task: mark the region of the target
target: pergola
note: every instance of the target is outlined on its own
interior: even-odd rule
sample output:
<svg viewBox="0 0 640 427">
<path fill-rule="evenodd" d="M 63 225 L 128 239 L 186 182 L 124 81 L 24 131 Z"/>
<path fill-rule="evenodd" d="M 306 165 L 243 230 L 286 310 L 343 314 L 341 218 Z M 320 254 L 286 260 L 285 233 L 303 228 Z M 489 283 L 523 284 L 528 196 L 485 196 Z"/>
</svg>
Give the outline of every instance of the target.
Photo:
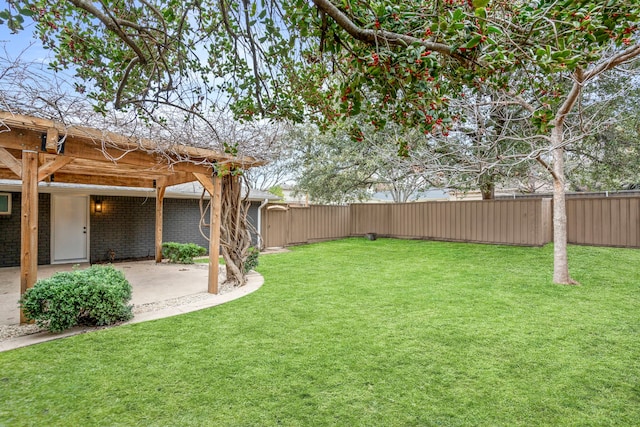
<svg viewBox="0 0 640 427">
<path fill-rule="evenodd" d="M 155 224 L 155 258 L 157 263 L 162 261 L 163 201 L 166 187 L 198 180 L 211 196 L 210 221 L 208 292 L 218 294 L 221 194 L 221 181 L 214 169 L 245 169 L 262 163 L 252 158 L 231 156 L 212 150 L 181 145 L 164 148 L 156 142 L 80 126 L 67 126 L 54 121 L 4 112 L 0 112 L 0 179 L 21 179 L 21 249 L 20 256 L 21 278 L 21 295 L 37 281 L 38 219 L 38 182 L 45 181 L 84 184 L 148 188 L 156 189 Z M 21 322 L 27 321 L 21 312 Z"/>
</svg>

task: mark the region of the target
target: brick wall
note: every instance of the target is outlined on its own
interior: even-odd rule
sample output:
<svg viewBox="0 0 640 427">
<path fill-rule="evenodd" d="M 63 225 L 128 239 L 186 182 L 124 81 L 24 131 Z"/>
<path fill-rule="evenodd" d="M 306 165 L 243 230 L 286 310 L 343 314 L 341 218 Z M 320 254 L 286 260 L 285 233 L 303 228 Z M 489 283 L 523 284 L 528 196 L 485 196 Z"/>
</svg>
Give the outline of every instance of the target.
<svg viewBox="0 0 640 427">
<path fill-rule="evenodd" d="M 18 193 L 12 193 L 12 210 L 11 215 L 0 215 L 0 266 L 14 266 L 19 265 L 20 253 L 20 211 L 21 195 Z"/>
<path fill-rule="evenodd" d="M 208 249 L 209 245 L 208 241 L 203 237 L 199 230 L 200 213 L 199 200 L 195 199 L 164 199 L 163 222 L 163 242 L 195 243 Z M 207 211 L 205 215 L 205 223 L 209 224 L 209 212 Z M 210 228 L 206 227 L 202 231 L 208 236 Z"/>
<path fill-rule="evenodd" d="M 21 193 L 12 193 L 12 211 L 11 215 L 0 215 L 0 267 L 20 266 L 20 261 L 21 207 Z M 39 194 L 38 212 L 39 220 L 38 245 L 38 264 L 50 264 L 50 194 Z"/>
<path fill-rule="evenodd" d="M 153 257 L 155 253 L 155 198 L 116 196 L 100 196 L 103 206 L 102 213 L 96 213 L 94 209 L 95 196 L 91 196 L 90 221 L 90 259 L 92 263 L 110 261 L 110 251 L 115 252 L 115 260 Z M 201 234 L 198 227 L 200 218 L 199 199 L 165 199 L 164 203 L 163 242 L 195 243 L 208 249 L 208 242 Z M 0 216 L 0 267 L 19 266 L 20 258 L 20 193 L 12 193 L 12 214 L 8 216 Z M 38 260 L 39 264 L 50 264 L 51 224 L 50 220 L 51 194 L 41 193 L 39 197 L 39 237 Z M 257 223 L 257 204 L 253 203 L 249 213 L 249 222 Z M 205 220 L 209 221 L 208 211 Z M 203 230 L 208 234 L 208 227 Z"/>
<path fill-rule="evenodd" d="M 208 249 L 208 242 L 201 234 L 198 226 L 201 214 L 198 199 L 165 199 L 164 204 L 163 238 L 164 242 L 195 243 Z M 259 203 L 252 202 L 248 212 L 247 221 L 257 228 L 257 216 Z M 207 209 L 204 220 L 207 225 L 209 222 L 209 211 Z M 208 237 L 209 228 L 205 227 L 203 231 Z M 257 240 L 256 236 L 252 234 L 252 240 L 255 245 Z"/>
<path fill-rule="evenodd" d="M 90 229 L 90 259 L 91 263 L 110 261 L 109 251 L 114 251 L 116 260 L 150 257 L 154 256 L 155 234 L 155 199 L 142 197 L 106 196 L 101 196 L 103 208 L 101 213 L 94 212 L 95 195 L 91 200 Z"/>
<path fill-rule="evenodd" d="M 50 264 L 51 256 L 51 194 L 39 194 L 39 216 L 38 248 L 38 262 L 40 265 L 45 264 Z"/>
</svg>

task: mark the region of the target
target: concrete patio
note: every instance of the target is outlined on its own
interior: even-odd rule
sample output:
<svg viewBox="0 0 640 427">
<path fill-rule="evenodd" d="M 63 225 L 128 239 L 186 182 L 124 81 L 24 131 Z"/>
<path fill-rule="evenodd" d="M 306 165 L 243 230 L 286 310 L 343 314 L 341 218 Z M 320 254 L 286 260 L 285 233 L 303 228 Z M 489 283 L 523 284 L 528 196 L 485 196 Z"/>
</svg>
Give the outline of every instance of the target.
<svg viewBox="0 0 640 427">
<path fill-rule="evenodd" d="M 163 263 L 157 264 L 152 260 L 120 263 L 113 263 L 114 267 L 124 272 L 125 276 L 132 286 L 132 302 L 135 314 L 137 307 L 166 301 L 157 308 L 137 314 L 129 323 L 133 323 L 176 315 L 217 305 L 241 297 L 258 289 L 263 284 L 263 278 L 257 273 L 253 272 L 248 275 L 247 285 L 225 292 L 223 287 L 220 295 L 207 294 L 208 274 L 208 264 L 198 264 L 188 265 Z M 15 325 L 19 323 L 20 267 L 0 268 L 0 325 Z M 88 328 L 74 328 L 65 333 L 53 334 L 45 332 L 11 339 L 0 343 L 0 351 L 85 332 Z M 38 266 L 38 279 L 49 277 L 59 271 L 70 271 L 74 264 Z M 224 268 L 221 268 L 220 283 L 224 282 Z M 86 268 L 89 264 L 81 264 L 78 268 Z"/>
</svg>

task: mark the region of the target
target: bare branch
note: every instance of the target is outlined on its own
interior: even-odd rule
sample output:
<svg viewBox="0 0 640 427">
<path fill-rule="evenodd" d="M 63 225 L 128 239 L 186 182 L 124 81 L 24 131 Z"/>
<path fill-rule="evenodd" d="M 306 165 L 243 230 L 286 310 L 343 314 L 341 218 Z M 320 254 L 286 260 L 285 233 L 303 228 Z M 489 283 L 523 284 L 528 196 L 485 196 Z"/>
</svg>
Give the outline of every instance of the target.
<svg viewBox="0 0 640 427">
<path fill-rule="evenodd" d="M 540 164 L 551 174 L 554 180 L 558 180 L 559 179 L 557 175 L 551 166 L 550 166 L 539 156 L 538 156 L 534 159 Z"/>
<path fill-rule="evenodd" d="M 596 65 L 581 76 L 580 83 L 586 82 L 587 81 L 632 59 L 640 56 L 640 44 L 629 47 L 608 59 L 608 60 Z"/>
</svg>

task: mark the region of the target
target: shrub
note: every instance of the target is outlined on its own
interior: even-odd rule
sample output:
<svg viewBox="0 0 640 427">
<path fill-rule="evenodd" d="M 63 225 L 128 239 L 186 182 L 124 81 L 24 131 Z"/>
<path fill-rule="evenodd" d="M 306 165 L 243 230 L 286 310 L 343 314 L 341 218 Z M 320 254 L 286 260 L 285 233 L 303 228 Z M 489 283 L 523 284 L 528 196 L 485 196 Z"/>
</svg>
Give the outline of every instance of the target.
<svg viewBox="0 0 640 427">
<path fill-rule="evenodd" d="M 244 272 L 245 274 L 254 269 L 259 265 L 259 261 L 258 257 L 260 252 L 258 248 L 254 247 L 250 247 L 248 251 L 248 253 L 244 266 Z"/>
<path fill-rule="evenodd" d="M 95 266 L 83 270 L 74 270 L 70 272 L 61 272 L 54 274 L 51 278 L 40 280 L 21 297 L 19 303 L 27 319 L 36 321 L 39 326 L 46 328 L 52 332 L 59 332 L 77 325 L 101 326 L 132 319 L 132 306 L 127 304 L 131 298 L 131 285 L 125 278 L 123 273 L 111 266 Z"/>
<path fill-rule="evenodd" d="M 173 242 L 167 242 L 162 245 L 163 258 L 164 257 L 168 258 L 169 262 L 185 264 L 194 264 L 193 258 L 197 256 L 201 256 L 206 254 L 207 250 L 199 245 L 192 243 L 185 244 Z"/>
</svg>

